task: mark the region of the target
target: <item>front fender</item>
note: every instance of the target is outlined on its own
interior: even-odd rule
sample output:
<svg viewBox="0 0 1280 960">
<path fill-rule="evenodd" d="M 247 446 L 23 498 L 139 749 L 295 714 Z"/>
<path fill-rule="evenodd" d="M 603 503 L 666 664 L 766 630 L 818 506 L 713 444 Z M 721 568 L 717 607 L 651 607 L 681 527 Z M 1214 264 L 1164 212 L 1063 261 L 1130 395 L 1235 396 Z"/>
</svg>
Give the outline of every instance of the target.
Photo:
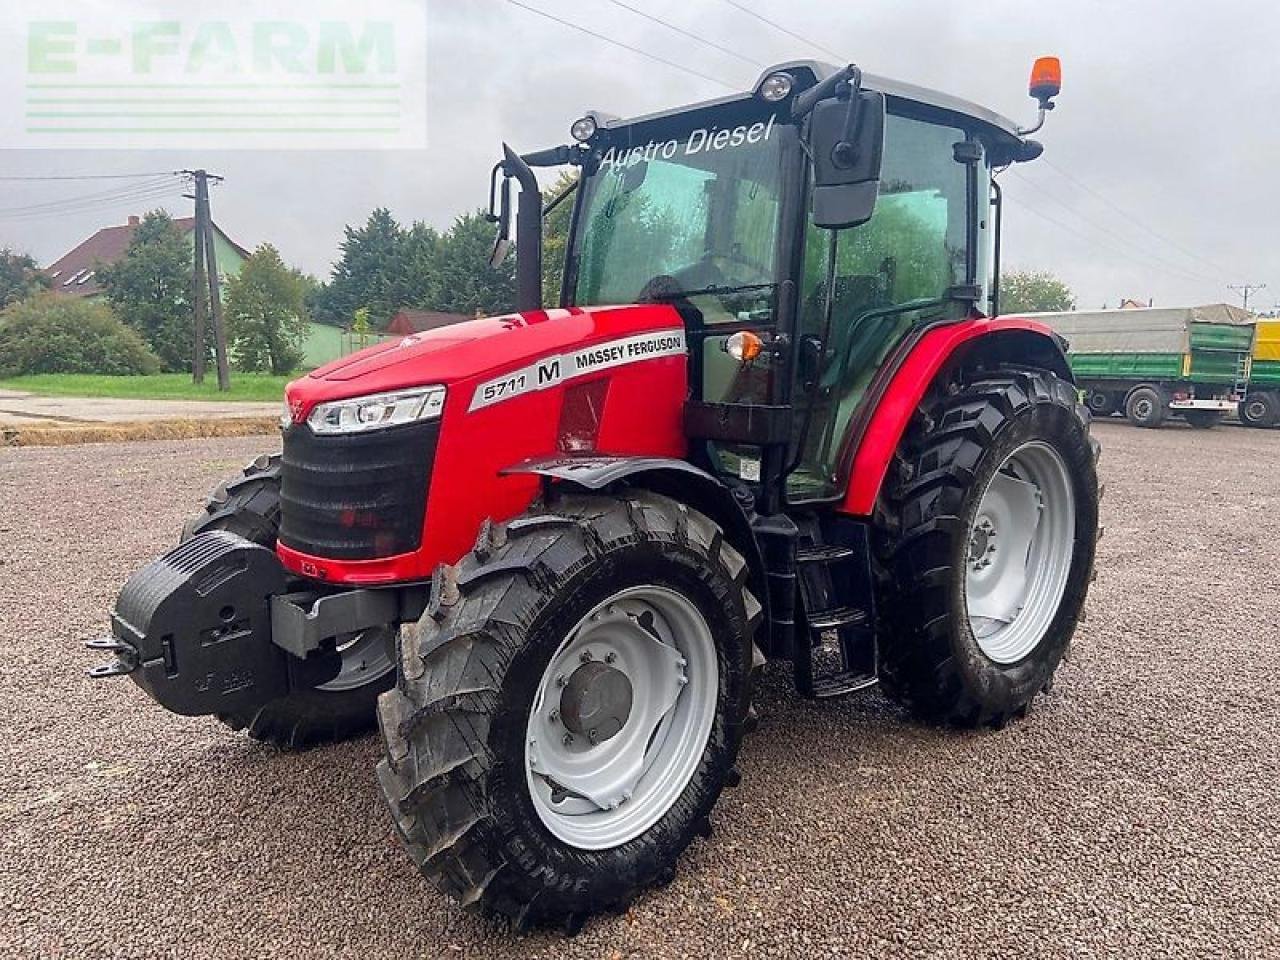
<svg viewBox="0 0 1280 960">
<path fill-rule="evenodd" d="M 772 625 L 768 585 L 763 556 L 749 516 L 731 489 L 713 475 L 683 460 L 663 457 L 582 455 L 538 458 L 525 461 L 501 471 L 505 475 L 532 475 L 575 486 L 587 491 L 600 491 L 622 482 L 667 496 L 703 513 L 719 525 L 728 541 L 748 561 L 748 587 L 764 609 L 764 622 L 768 628 Z M 757 642 L 770 650 L 771 637 L 757 636 Z"/>
</svg>

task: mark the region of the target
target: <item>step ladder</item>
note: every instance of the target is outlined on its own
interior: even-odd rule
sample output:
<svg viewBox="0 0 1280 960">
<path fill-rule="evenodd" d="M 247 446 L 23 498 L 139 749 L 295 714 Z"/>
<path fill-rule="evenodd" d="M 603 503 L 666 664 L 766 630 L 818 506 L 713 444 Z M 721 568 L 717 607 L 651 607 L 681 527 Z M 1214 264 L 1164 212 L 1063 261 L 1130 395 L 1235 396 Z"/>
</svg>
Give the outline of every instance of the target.
<svg viewBox="0 0 1280 960">
<path fill-rule="evenodd" d="M 1251 374 L 1251 362 L 1252 358 L 1249 353 L 1239 354 L 1233 393 L 1233 398 L 1239 400 L 1244 400 L 1247 396 Z"/>
<path fill-rule="evenodd" d="M 851 693 L 874 685 L 878 679 L 878 659 L 868 537 L 866 527 L 853 521 L 836 529 L 841 543 L 824 543 L 816 522 L 802 525 L 794 557 L 800 605 L 793 654 L 797 688 L 805 697 L 828 698 Z"/>
</svg>

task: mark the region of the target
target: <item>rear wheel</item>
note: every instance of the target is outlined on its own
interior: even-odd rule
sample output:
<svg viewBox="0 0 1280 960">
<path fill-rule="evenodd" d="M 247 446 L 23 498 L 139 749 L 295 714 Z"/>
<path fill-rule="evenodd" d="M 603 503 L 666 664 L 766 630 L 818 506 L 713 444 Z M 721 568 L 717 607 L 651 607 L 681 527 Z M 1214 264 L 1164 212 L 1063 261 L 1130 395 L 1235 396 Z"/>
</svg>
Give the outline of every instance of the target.
<svg viewBox="0 0 1280 960">
<path fill-rule="evenodd" d="M 1238 410 L 1239 419 L 1244 425 L 1257 428 L 1267 428 L 1275 425 L 1280 418 L 1280 404 L 1274 394 L 1264 392 L 1250 394 L 1247 398 L 1239 403 Z"/>
<path fill-rule="evenodd" d="M 878 559 L 882 637 L 882 681 L 887 692 L 929 722 L 966 727 L 1001 724 L 1025 712 L 1033 697 L 1050 682 L 1080 618 L 1093 564 L 1098 514 L 1095 444 L 1088 435 L 1087 414 L 1077 403 L 1074 387 L 1047 371 L 1030 370 L 988 377 L 962 386 L 954 395 L 936 397 L 913 424 L 899 454 L 900 479 L 881 502 Z"/>
<path fill-rule="evenodd" d="M 1135 426 L 1152 429 L 1161 427 L 1166 419 L 1168 408 L 1167 398 L 1157 387 L 1141 386 L 1130 392 L 1125 402 L 1125 413 L 1128 420 Z"/>
<path fill-rule="evenodd" d="M 1093 415 L 1100 418 L 1110 416 L 1118 410 L 1120 405 L 1117 396 L 1111 392 L 1099 390 L 1089 390 L 1086 397 L 1086 403 Z"/>
<path fill-rule="evenodd" d="M 218 718 L 233 729 L 246 731 L 250 737 L 283 747 L 299 749 L 364 733 L 375 725 L 377 696 L 394 684 L 393 633 L 387 629 L 374 629 L 344 638 L 337 649 L 341 655 L 340 673 L 332 680 L 314 689 L 297 691 L 271 702 L 252 713 L 221 713 Z M 240 477 L 220 485 L 207 498 L 205 510 L 189 519 L 183 528 L 182 541 L 209 530 L 226 530 L 270 549 L 275 547 L 280 518 L 280 457 L 263 455 L 246 467 Z"/>
<path fill-rule="evenodd" d="M 475 552 L 436 576 L 430 606 L 420 621 L 401 632 L 399 683 L 380 700 L 379 713 L 387 754 L 377 772 L 400 835 L 424 875 L 464 906 L 523 925 L 551 922 L 574 924 L 595 911 L 624 908 L 641 889 L 672 878 L 677 857 L 697 834 L 709 832 L 709 814 L 723 787 L 737 782 L 734 761 L 748 721 L 751 671 L 760 662 L 751 639 L 762 611 L 746 587 L 747 564 L 710 519 L 666 497 L 629 491 L 618 497 L 584 496 L 483 531 Z"/>
<path fill-rule="evenodd" d="M 1216 411 L 1190 410 L 1185 412 L 1183 416 L 1192 428 L 1199 429 L 1211 429 L 1220 423 L 1223 415 Z"/>
</svg>

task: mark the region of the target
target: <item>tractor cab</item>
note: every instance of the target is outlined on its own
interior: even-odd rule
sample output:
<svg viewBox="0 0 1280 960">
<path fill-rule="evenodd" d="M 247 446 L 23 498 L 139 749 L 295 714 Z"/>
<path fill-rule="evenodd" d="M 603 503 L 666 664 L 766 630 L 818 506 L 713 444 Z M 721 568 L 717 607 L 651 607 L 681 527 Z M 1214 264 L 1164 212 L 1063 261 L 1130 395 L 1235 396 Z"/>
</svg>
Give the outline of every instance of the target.
<svg viewBox="0 0 1280 960">
<path fill-rule="evenodd" d="M 502 171 L 521 176 L 520 166 L 571 163 L 580 169 L 559 306 L 576 307 L 638 303 L 670 303 L 678 309 L 688 331 L 691 389 L 684 422 L 695 462 L 716 474 L 761 487 L 770 506 L 839 500 L 847 490 L 848 469 L 842 466 L 873 395 L 895 368 L 890 359 L 932 326 L 997 311 L 999 198 L 992 170 L 1037 157 L 1042 149 L 1006 118 L 950 96 L 810 60 L 771 67 L 746 94 L 627 120 L 590 113 L 571 126 L 577 145 L 518 157 L 510 153 Z M 539 305 L 531 282 L 523 308 Z"/>
</svg>

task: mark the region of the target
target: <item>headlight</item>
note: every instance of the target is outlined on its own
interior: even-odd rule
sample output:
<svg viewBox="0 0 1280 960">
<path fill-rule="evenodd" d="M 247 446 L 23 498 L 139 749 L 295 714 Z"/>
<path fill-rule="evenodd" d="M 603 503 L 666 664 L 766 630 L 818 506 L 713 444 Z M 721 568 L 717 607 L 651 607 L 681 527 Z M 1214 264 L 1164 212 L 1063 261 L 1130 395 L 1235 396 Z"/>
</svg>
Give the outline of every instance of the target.
<svg viewBox="0 0 1280 960">
<path fill-rule="evenodd" d="M 313 409 L 307 422 L 315 434 L 346 434 L 370 431 L 407 423 L 438 418 L 443 410 L 447 390 L 442 385 L 385 393 L 320 404 Z"/>
</svg>

